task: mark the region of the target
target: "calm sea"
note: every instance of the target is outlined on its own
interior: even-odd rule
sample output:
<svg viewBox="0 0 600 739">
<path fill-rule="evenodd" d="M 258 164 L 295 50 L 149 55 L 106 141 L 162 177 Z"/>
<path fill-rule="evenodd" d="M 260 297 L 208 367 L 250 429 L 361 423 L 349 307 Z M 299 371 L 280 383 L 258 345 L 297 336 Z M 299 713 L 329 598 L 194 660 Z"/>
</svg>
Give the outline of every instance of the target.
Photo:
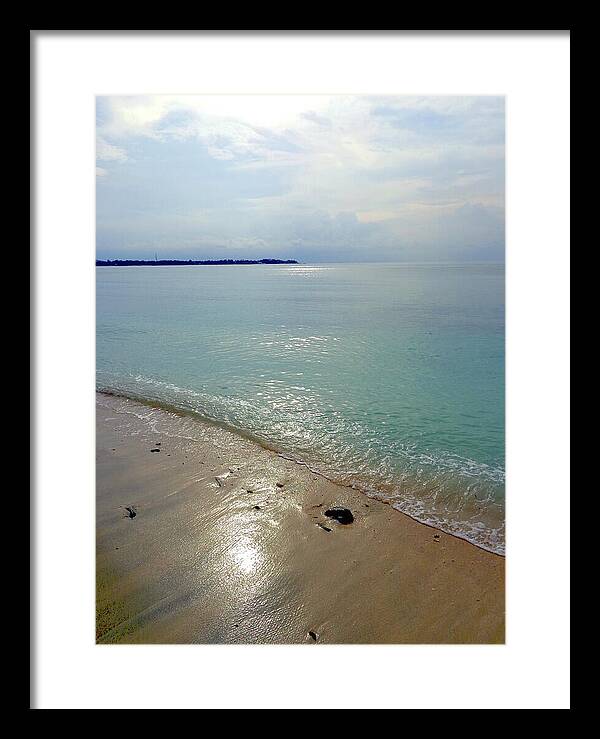
<svg viewBox="0 0 600 739">
<path fill-rule="evenodd" d="M 411 516 L 497 552 L 504 553 L 504 266 L 496 265 L 341 264 L 337 265 L 123 267 L 97 267 L 97 388 L 161 404 L 230 425 L 338 481 L 388 501 Z"/>
</svg>

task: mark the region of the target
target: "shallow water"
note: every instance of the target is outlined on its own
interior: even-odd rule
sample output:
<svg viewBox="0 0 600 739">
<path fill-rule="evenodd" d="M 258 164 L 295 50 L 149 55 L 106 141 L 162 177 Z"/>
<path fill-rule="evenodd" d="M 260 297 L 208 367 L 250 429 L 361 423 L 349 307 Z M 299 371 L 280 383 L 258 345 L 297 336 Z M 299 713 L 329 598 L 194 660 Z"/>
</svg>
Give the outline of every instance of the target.
<svg viewBox="0 0 600 739">
<path fill-rule="evenodd" d="M 163 404 L 229 424 L 334 479 L 386 500 L 410 515 L 497 552 L 504 552 L 504 270 L 502 265 L 340 265 L 149 267 L 97 267 L 97 388 Z"/>
</svg>

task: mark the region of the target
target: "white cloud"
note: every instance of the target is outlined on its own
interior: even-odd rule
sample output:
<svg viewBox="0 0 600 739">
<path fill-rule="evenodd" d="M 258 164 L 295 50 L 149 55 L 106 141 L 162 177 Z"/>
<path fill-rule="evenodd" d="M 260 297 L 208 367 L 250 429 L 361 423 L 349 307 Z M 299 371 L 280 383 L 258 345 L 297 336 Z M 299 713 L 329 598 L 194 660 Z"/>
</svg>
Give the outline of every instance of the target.
<svg viewBox="0 0 600 739">
<path fill-rule="evenodd" d="M 98 161 L 127 161 L 128 157 L 126 151 L 122 148 L 108 142 L 101 137 L 97 137 L 96 144 L 96 157 Z"/>
</svg>

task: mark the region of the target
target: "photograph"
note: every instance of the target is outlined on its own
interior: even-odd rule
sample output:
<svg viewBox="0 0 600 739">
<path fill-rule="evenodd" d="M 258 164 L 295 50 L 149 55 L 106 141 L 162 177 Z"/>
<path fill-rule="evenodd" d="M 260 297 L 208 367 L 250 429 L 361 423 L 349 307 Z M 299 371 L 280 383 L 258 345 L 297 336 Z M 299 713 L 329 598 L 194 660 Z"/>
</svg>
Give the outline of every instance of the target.
<svg viewBox="0 0 600 739">
<path fill-rule="evenodd" d="M 504 243 L 505 103 L 499 96 L 233 95 L 137 95 L 96 97 L 96 637 L 98 644 L 496 644 L 505 642 Z"/>
<path fill-rule="evenodd" d="M 30 30 L 30 710 L 570 710 L 570 30 L 439 31 Z"/>
</svg>

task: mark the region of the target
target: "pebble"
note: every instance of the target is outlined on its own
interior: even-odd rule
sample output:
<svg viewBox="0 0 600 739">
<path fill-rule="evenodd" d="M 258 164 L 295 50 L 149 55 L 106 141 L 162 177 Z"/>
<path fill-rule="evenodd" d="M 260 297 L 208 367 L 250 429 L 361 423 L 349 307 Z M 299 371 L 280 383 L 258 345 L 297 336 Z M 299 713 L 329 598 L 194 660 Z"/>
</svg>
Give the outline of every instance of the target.
<svg viewBox="0 0 600 739">
<path fill-rule="evenodd" d="M 352 513 L 349 509 L 339 507 L 335 507 L 324 512 L 326 517 L 332 518 L 340 523 L 340 524 L 345 525 L 353 523 L 354 517 Z"/>
</svg>

